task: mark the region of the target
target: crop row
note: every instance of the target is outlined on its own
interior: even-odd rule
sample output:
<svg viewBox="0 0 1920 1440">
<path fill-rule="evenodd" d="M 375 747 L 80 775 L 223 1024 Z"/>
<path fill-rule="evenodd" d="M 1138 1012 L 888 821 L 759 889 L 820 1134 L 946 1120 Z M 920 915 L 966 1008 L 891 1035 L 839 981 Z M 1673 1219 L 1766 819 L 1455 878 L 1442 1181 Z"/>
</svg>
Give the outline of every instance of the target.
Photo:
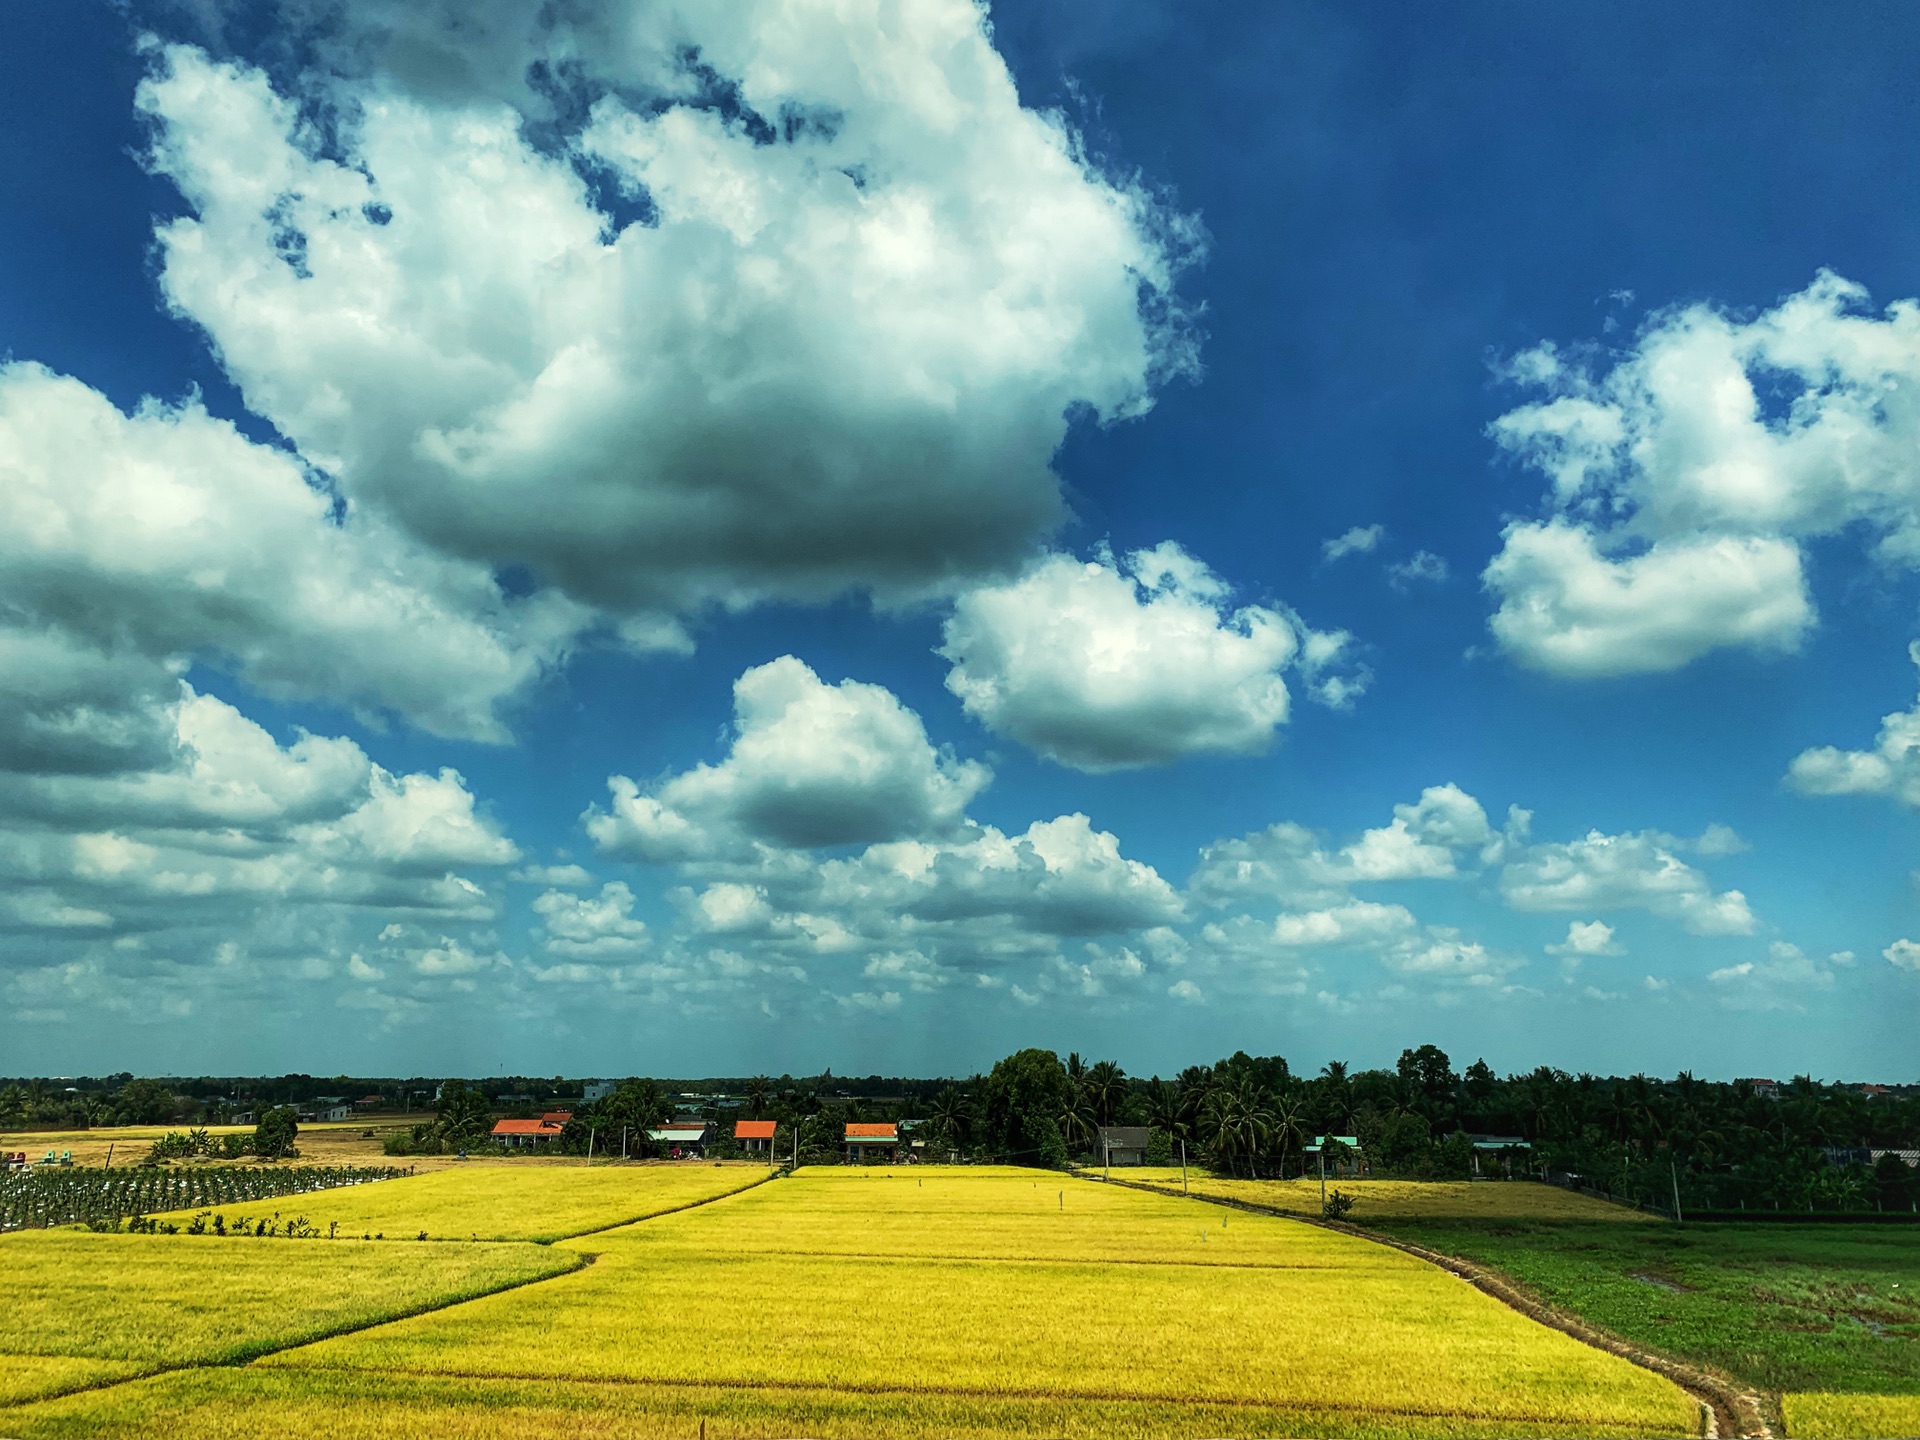
<svg viewBox="0 0 1920 1440">
<path fill-rule="evenodd" d="M 74 1169 L 0 1175 L 0 1232 L 77 1223 L 103 1228 L 116 1226 L 125 1217 L 268 1199 L 396 1178 L 408 1172 L 390 1167 L 336 1167 L 302 1166 L 286 1168 L 247 1167 L 176 1170 L 145 1168 L 117 1171 Z"/>
</svg>

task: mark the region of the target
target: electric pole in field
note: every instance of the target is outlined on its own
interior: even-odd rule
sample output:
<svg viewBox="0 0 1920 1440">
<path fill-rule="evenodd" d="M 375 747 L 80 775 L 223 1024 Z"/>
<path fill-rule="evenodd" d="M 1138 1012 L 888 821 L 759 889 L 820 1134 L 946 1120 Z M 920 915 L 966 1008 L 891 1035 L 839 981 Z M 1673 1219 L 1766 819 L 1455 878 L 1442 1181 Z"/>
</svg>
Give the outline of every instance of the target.
<svg viewBox="0 0 1920 1440">
<path fill-rule="evenodd" d="M 1188 1193 L 1187 1168 L 1186 1148 L 1184 1138 L 1180 1139 L 1183 1195 Z"/>
</svg>

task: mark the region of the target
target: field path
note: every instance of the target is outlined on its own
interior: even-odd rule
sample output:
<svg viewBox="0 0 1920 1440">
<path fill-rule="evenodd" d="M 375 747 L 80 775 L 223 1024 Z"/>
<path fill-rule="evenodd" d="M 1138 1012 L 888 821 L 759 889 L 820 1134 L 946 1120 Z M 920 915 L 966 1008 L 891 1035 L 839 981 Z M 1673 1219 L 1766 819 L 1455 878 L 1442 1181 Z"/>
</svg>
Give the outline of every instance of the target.
<svg viewBox="0 0 1920 1440">
<path fill-rule="evenodd" d="M 1701 1404 L 1710 1420 L 1708 1440 L 1775 1440 L 1781 1432 L 1772 1417 L 1778 1407 L 1772 1396 L 1742 1387 L 1730 1379 L 1634 1344 L 1543 1301 L 1498 1272 L 1419 1245 L 1346 1223 L 1314 1218 L 1218 1194 L 1190 1192 L 1180 1198 L 1311 1225 L 1399 1250 L 1455 1275 L 1532 1320 L 1659 1375 L 1681 1387 Z M 1161 1195 L 1178 1194 L 1160 1186 L 1088 1175 L 1081 1177 L 1092 1183 L 1108 1183 Z"/>
</svg>

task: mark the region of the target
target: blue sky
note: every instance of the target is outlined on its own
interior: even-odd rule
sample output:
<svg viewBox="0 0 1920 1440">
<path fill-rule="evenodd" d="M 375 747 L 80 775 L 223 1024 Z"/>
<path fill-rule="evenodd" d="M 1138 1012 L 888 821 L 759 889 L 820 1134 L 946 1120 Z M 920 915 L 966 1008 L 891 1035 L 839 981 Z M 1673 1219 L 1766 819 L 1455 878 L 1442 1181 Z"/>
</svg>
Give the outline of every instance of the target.
<svg viewBox="0 0 1920 1440">
<path fill-rule="evenodd" d="M 863 7 L 581 5 L 566 26 L 528 22 L 521 6 L 290 0 L 271 11 L 206 3 L 26 10 L 2 22 L 0 245 L 0 927 L 13 1071 L 966 1072 L 1029 1042 L 1101 1053 L 1142 1074 L 1238 1049 L 1376 1064 L 1425 1039 L 1498 1066 L 1908 1079 L 1920 980 L 1914 849 L 1920 379 L 1911 14 L 1867 5 L 1757 23 L 1735 7 L 1470 7 L 1438 18 L 1322 6 L 1032 5 L 990 16 L 947 2 L 883 24 Z"/>
</svg>

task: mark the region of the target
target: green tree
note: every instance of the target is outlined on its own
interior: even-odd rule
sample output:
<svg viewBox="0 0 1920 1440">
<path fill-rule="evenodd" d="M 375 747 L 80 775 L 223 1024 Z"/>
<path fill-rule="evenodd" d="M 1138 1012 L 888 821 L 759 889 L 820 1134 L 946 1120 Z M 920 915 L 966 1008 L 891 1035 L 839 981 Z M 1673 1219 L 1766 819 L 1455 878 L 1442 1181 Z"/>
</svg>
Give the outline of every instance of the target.
<svg viewBox="0 0 1920 1440">
<path fill-rule="evenodd" d="M 1888 1211 L 1908 1210 L 1912 1208 L 1920 1189 L 1916 1182 L 1915 1170 L 1909 1166 L 1897 1155 L 1888 1150 L 1875 1162 L 1873 1173 L 1873 1189 L 1879 1208 Z"/>
<path fill-rule="evenodd" d="M 113 1096 L 110 1112 L 102 1117 L 117 1125 L 164 1124 L 174 1118 L 175 1096 L 163 1085 L 154 1079 L 136 1079 L 122 1086 Z"/>
<path fill-rule="evenodd" d="M 446 1081 L 441 1088 L 436 1104 L 436 1126 L 448 1140 L 457 1144 L 469 1142 L 487 1133 L 491 1127 L 491 1108 L 486 1095 L 460 1079 Z"/>
<path fill-rule="evenodd" d="M 282 1106 L 267 1111 L 261 1116 L 254 1133 L 253 1146 L 255 1155 L 262 1160 L 278 1159 L 294 1153 L 294 1142 L 298 1132 L 297 1113 L 292 1106 Z"/>
<path fill-rule="evenodd" d="M 1095 1125 L 1108 1126 L 1115 1124 L 1127 1097 L 1128 1089 L 1125 1073 L 1115 1061 L 1100 1061 L 1089 1069 L 1082 1085 L 1092 1108 Z"/>
<path fill-rule="evenodd" d="M 1059 1139 L 1056 1117 L 1064 1111 L 1073 1087 L 1056 1052 L 1030 1047 L 998 1061 L 982 1085 L 987 1145 L 1019 1163 L 1033 1163 L 1036 1146 L 1034 1136 L 1044 1133 L 1038 1122 L 1043 1121 Z"/>
</svg>

